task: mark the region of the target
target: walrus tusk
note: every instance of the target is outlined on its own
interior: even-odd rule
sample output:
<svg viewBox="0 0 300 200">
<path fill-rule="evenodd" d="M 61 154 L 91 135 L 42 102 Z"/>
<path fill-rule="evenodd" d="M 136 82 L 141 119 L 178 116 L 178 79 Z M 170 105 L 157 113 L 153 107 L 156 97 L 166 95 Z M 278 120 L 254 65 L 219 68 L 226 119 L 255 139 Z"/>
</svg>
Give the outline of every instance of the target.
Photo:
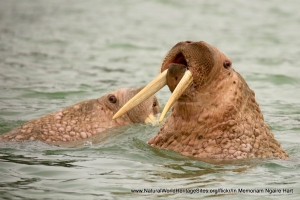
<svg viewBox="0 0 300 200">
<path fill-rule="evenodd" d="M 159 119 L 159 123 L 163 120 L 166 114 L 170 108 L 171 108 L 175 101 L 179 100 L 178 99 L 187 88 L 192 84 L 193 80 L 192 73 L 188 70 L 187 69 L 184 75 L 176 87 L 166 104 L 161 114 Z"/>
<path fill-rule="evenodd" d="M 150 113 L 144 121 L 145 124 L 150 123 L 154 126 L 158 125 L 158 122 L 156 117 L 151 113 Z"/>
<path fill-rule="evenodd" d="M 165 70 L 157 77 L 151 82 L 146 86 L 137 94 L 124 105 L 113 117 L 113 119 L 115 119 L 121 116 L 135 107 L 147 99 L 158 91 L 163 87 L 166 85 L 166 79 L 167 71 L 169 70 Z"/>
</svg>

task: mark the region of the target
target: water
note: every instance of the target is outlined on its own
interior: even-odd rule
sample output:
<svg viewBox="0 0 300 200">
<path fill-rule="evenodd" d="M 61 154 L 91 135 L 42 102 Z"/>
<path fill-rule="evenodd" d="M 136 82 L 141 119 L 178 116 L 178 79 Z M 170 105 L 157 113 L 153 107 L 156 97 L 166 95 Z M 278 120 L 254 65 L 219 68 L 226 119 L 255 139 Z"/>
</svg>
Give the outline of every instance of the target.
<svg viewBox="0 0 300 200">
<path fill-rule="evenodd" d="M 156 149 L 147 145 L 147 140 L 156 135 L 159 128 L 148 125 L 138 124 L 108 132 L 103 141 L 96 145 L 87 143 L 76 148 L 52 146 L 39 142 L 28 142 L 16 144 L 0 144 L 0 199 L 155 199 L 159 197 L 179 199 L 210 199 L 297 199 L 300 192 L 300 149 L 299 145 L 300 115 L 300 80 L 299 69 L 300 39 L 299 35 L 300 25 L 300 3 L 296 1 L 218 1 L 199 1 L 161 0 L 149 1 L 137 0 L 111 1 L 23 0 L 0 1 L 0 134 L 4 133 L 30 120 L 80 101 L 98 97 L 110 91 L 123 87 L 133 87 L 145 85 L 157 75 L 161 60 L 168 50 L 179 41 L 192 40 L 203 40 L 215 46 L 232 59 L 234 68 L 241 73 L 249 85 L 255 92 L 262 111 L 276 138 L 290 155 L 289 159 L 283 161 L 270 159 L 211 164 L 182 156 L 174 152 Z M 196 192 L 196 189 L 263 189 L 265 193 L 193 193 L 134 193 L 130 190 L 143 188 L 152 190 L 184 188 Z M 165 88 L 157 94 L 163 105 L 171 93 Z M 276 188 L 282 191 L 271 194 L 265 191 L 266 188 Z M 293 193 L 284 193 L 283 189 L 293 189 Z"/>
</svg>

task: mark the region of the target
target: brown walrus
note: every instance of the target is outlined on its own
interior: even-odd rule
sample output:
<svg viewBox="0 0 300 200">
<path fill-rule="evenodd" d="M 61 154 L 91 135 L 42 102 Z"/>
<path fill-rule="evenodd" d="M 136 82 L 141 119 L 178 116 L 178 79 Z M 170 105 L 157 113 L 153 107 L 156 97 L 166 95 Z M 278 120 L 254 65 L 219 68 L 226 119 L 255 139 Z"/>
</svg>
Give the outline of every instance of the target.
<svg viewBox="0 0 300 200">
<path fill-rule="evenodd" d="M 0 141 L 13 141 L 38 140 L 52 143 L 64 141 L 75 141 L 88 138 L 112 127 L 120 126 L 143 122 L 148 123 L 155 123 L 155 115 L 159 113 L 159 103 L 156 97 L 152 96 L 144 101 L 137 107 L 118 119 L 112 120 L 113 115 L 131 98 L 141 90 L 142 88 L 137 89 L 123 88 L 105 95 L 97 99 L 94 99 L 83 101 L 56 112 L 49 114 L 37 119 L 30 121 L 19 127 L 10 131 L 10 132 L 0 135 Z"/>
<path fill-rule="evenodd" d="M 173 92 L 163 111 L 159 121 L 162 121 L 169 108 L 173 106 L 172 112 L 163 125 L 157 135 L 148 142 L 151 145 L 159 148 L 170 149 L 187 156 L 212 159 L 228 159 L 257 158 L 275 157 L 284 159 L 289 156 L 275 139 L 269 128 L 265 123 L 260 109 L 255 99 L 255 94 L 248 86 L 242 76 L 233 69 L 231 60 L 222 53 L 216 48 L 202 41 L 198 42 L 185 41 L 177 43 L 167 54 L 161 66 L 161 74 L 125 105 L 113 118 L 118 117 L 140 103 L 144 98 L 148 98 L 165 85 Z"/>
</svg>

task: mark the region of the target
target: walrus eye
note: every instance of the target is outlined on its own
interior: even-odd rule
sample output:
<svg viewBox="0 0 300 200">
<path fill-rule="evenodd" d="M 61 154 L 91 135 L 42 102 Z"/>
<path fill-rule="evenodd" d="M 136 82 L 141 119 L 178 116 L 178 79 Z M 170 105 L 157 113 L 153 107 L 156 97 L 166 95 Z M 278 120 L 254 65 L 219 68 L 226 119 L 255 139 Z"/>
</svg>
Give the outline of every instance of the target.
<svg viewBox="0 0 300 200">
<path fill-rule="evenodd" d="M 231 62 L 227 60 L 225 60 L 223 64 L 224 68 L 228 69 L 231 65 Z"/>
<path fill-rule="evenodd" d="M 111 93 L 108 97 L 109 102 L 114 103 L 118 102 L 117 101 L 117 99 L 115 95 L 112 94 Z"/>
<path fill-rule="evenodd" d="M 157 103 L 155 102 L 154 101 L 152 107 L 158 106 L 157 105 Z"/>
</svg>

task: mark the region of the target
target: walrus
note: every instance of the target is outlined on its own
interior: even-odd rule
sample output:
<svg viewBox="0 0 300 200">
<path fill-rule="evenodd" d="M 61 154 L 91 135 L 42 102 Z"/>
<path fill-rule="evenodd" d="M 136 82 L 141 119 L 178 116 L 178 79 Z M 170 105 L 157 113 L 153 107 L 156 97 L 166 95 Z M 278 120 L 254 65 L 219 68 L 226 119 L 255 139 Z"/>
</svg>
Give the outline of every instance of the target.
<svg viewBox="0 0 300 200">
<path fill-rule="evenodd" d="M 152 95 L 167 84 L 172 94 L 161 114 L 159 121 L 161 122 L 169 109 L 173 106 L 171 113 L 155 137 L 149 140 L 148 144 L 158 148 L 169 149 L 184 155 L 205 159 L 220 159 L 224 160 L 254 158 L 264 158 L 271 157 L 285 159 L 288 155 L 276 140 L 271 132 L 269 127 L 265 122 L 259 106 L 255 99 L 255 95 L 254 91 L 250 89 L 241 75 L 232 68 L 232 61 L 216 48 L 202 41 L 198 42 L 187 41 L 177 43 L 166 55 L 161 66 L 161 74 L 142 90 L 121 109 L 114 116 L 114 120 L 140 103 L 144 99 Z"/>
<path fill-rule="evenodd" d="M 126 88 L 122 88 L 107 94 L 97 99 L 86 100 L 53 113 L 41 117 L 28 122 L 21 126 L 14 129 L 7 133 L 0 135 L 0 141 L 13 141 L 38 140 L 49 143 L 64 142 L 75 141 L 85 139 L 102 132 L 110 128 L 114 127 L 127 125 L 135 123 L 150 123 L 155 124 L 156 116 L 160 110 L 160 106 L 156 97 L 152 96 L 146 99 L 140 105 L 121 117 L 115 120 L 112 120 L 113 115 L 131 98 L 143 88 L 136 89 Z"/>
</svg>

